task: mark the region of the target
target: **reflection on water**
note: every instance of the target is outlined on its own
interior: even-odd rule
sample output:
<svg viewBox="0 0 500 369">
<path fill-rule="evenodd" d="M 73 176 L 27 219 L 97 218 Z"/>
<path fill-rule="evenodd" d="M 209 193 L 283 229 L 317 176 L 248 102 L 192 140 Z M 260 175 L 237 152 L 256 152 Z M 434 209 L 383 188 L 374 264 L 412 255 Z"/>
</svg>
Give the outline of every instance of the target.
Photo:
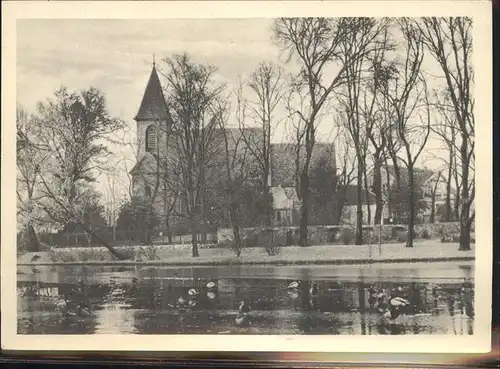
<svg viewBox="0 0 500 369">
<path fill-rule="evenodd" d="M 23 334 L 303 334 L 366 335 L 436 334 L 473 335 L 474 298 L 472 265 L 442 265 L 440 274 L 444 277 L 440 278 L 435 274 L 425 280 L 425 268 L 419 271 L 415 269 L 411 279 L 405 269 L 381 270 L 375 267 L 359 268 L 356 276 L 356 267 L 344 268 L 303 268 L 299 267 L 251 268 L 136 268 L 87 267 L 59 268 L 39 267 L 37 274 L 18 267 L 18 333 Z"/>
</svg>

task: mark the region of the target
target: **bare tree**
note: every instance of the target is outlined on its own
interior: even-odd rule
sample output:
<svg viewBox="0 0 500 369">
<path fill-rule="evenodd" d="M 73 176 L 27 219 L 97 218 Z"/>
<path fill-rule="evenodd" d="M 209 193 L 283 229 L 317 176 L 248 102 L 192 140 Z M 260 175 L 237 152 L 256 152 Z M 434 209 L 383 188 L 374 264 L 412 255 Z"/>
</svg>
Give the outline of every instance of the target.
<svg viewBox="0 0 500 369">
<path fill-rule="evenodd" d="M 375 19 L 361 18 L 282 18 L 275 21 L 274 30 L 275 37 L 288 55 L 288 60 L 295 58 L 300 62 L 300 70 L 292 81 L 295 86 L 292 90 L 300 94 L 300 99 L 307 99 L 307 103 L 302 105 L 302 110 L 294 109 L 291 113 L 297 115 L 302 122 L 299 126 L 303 128 L 302 141 L 304 150 L 304 158 L 298 178 L 298 195 L 301 202 L 300 231 L 299 244 L 307 247 L 307 234 L 309 199 L 309 167 L 316 139 L 316 132 L 319 121 L 319 115 L 335 89 L 345 83 L 345 77 L 351 64 L 364 55 L 373 47 L 376 34 L 373 30 L 376 23 Z M 356 52 L 349 53 L 348 58 L 342 58 L 343 52 L 341 47 L 343 43 L 348 44 L 356 45 Z M 331 67 L 337 67 L 338 71 L 334 73 L 332 78 L 328 78 Z"/>
<path fill-rule="evenodd" d="M 459 250 L 470 250 L 471 232 L 472 223 L 475 217 L 475 211 L 471 211 L 475 195 L 474 166 L 475 151 L 474 130 L 475 125 L 474 116 L 474 99 L 473 95 L 474 75 L 472 67 L 472 19 L 465 17 L 451 17 L 441 18 L 432 17 L 421 20 L 420 28 L 427 48 L 440 67 L 444 75 L 448 94 L 455 113 L 460 139 L 459 152 L 461 172 L 460 241 Z"/>
<path fill-rule="evenodd" d="M 252 117 L 259 129 L 260 130 L 246 130 L 244 121 L 241 122 L 241 131 L 246 145 L 258 162 L 262 176 L 261 182 L 263 204 L 265 212 L 265 222 L 266 226 L 271 226 L 272 208 L 269 179 L 271 168 L 271 138 L 279 122 L 275 115 L 277 108 L 284 98 L 285 90 L 285 85 L 283 75 L 283 69 L 279 66 L 269 62 L 261 62 L 257 69 L 250 74 L 247 84 L 257 99 L 248 101 L 248 106 Z"/>
<path fill-rule="evenodd" d="M 434 223 L 435 222 L 436 208 L 436 201 L 437 189 L 441 180 L 442 176 L 442 172 L 440 171 L 438 172 L 437 173 L 437 178 L 433 185 L 431 189 L 431 206 L 430 223 Z"/>
<path fill-rule="evenodd" d="M 456 197 L 460 198 L 460 194 L 458 193 L 459 185 L 458 177 L 460 170 L 460 166 L 456 162 L 459 149 L 457 142 L 458 129 L 453 108 L 452 109 L 445 92 L 444 94 L 444 98 L 441 102 L 437 93 L 438 102 L 436 104 L 441 120 L 439 123 L 433 125 L 432 130 L 439 138 L 447 152 L 447 158 L 442 160 L 444 161 L 447 167 L 446 186 L 446 195 L 442 220 L 451 221 L 449 220 L 458 219 L 458 209 L 455 210 L 456 204 L 452 204 L 452 183 L 455 179 L 455 184 L 457 192 Z"/>
<path fill-rule="evenodd" d="M 234 251 L 236 256 L 240 256 L 242 248 L 240 229 L 241 218 L 246 215 L 241 213 L 246 203 L 243 198 L 245 195 L 244 187 L 248 185 L 251 180 L 251 174 L 250 166 L 257 158 L 250 149 L 248 138 L 244 136 L 244 131 L 240 129 L 228 127 L 230 111 L 230 106 L 227 101 L 221 101 L 214 112 L 219 125 L 222 142 L 222 162 L 224 166 L 225 177 L 221 187 L 225 195 L 225 200 L 228 211 L 230 224 L 233 232 L 234 242 Z M 241 128 L 246 117 L 246 105 L 243 99 L 240 87 L 236 92 L 236 102 L 235 117 Z M 258 159 L 259 166 L 262 164 Z M 258 178 L 259 183 L 262 178 Z"/>
<path fill-rule="evenodd" d="M 182 54 L 166 60 L 168 71 L 166 75 L 168 85 L 166 91 L 167 102 L 171 110 L 173 123 L 170 134 L 173 154 L 168 156 L 168 184 L 172 191 L 179 193 L 179 199 L 183 206 L 183 210 L 175 213 L 187 219 L 192 235 L 192 257 L 199 257 L 198 246 L 198 226 L 203 220 L 204 201 L 206 193 L 207 174 L 214 157 L 214 134 L 218 126 L 214 106 L 220 97 L 224 87 L 214 81 L 215 68 L 211 66 L 206 66 L 193 62 L 187 54 Z"/>
<path fill-rule="evenodd" d="M 17 185 L 16 192 L 18 205 L 17 208 L 18 219 L 21 223 L 21 231 L 26 235 L 24 247 L 31 251 L 40 251 L 40 243 L 37 236 L 36 229 L 36 225 L 43 222 L 43 216 L 37 203 L 40 198 L 40 178 L 46 160 L 50 154 L 46 147 L 40 142 L 37 132 L 36 121 L 23 107 L 18 107 L 16 113 L 17 143 L 17 154 L 16 158 L 17 172 Z"/>
<path fill-rule="evenodd" d="M 343 211 L 345 205 L 348 187 L 353 183 L 356 178 L 356 156 L 352 143 L 351 145 L 350 134 L 341 125 L 336 138 L 337 146 L 337 161 L 338 165 L 336 169 L 335 188 L 335 215 L 334 224 L 340 224 L 341 222 Z"/>
<path fill-rule="evenodd" d="M 109 117 L 106 107 L 104 94 L 93 88 L 76 93 L 70 93 L 66 88 L 62 88 L 56 92 L 53 100 L 49 100 L 45 103 L 39 103 L 37 120 L 38 136 L 50 153 L 50 158 L 47 162 L 46 170 L 40 177 L 42 198 L 39 203 L 55 227 L 61 227 L 68 223 L 79 224 L 109 250 L 112 255 L 119 259 L 125 257 L 111 246 L 106 241 L 92 225 L 85 222 L 82 216 L 91 186 L 96 179 L 97 173 L 106 167 L 107 158 L 112 154 L 103 144 L 109 135 L 122 127 L 124 122 L 116 118 Z"/>
<path fill-rule="evenodd" d="M 403 60 L 397 68 L 397 73 L 394 80 L 393 87 L 383 91 L 394 109 L 395 121 L 395 129 L 399 140 L 404 151 L 404 155 L 397 158 L 403 162 L 407 169 L 408 199 L 409 208 L 408 213 L 408 233 L 406 247 L 413 247 L 414 229 L 417 198 L 416 194 L 414 172 L 415 165 L 427 142 L 431 129 L 431 123 L 430 104 L 426 82 L 421 72 L 421 67 L 424 55 L 424 45 L 421 34 L 413 21 L 407 18 L 402 18 L 397 21 L 403 40 L 402 44 Z M 419 113 L 423 105 L 424 117 Z M 415 123 L 418 117 L 421 123 Z"/>
</svg>

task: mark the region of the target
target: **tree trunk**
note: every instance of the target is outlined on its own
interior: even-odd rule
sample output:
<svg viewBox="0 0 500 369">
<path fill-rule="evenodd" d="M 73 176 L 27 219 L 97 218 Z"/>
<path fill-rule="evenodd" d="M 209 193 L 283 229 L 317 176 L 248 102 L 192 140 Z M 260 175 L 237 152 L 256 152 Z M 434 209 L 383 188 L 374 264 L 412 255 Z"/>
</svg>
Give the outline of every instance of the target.
<svg viewBox="0 0 500 369">
<path fill-rule="evenodd" d="M 445 218 L 444 220 L 448 221 L 452 220 L 452 216 L 451 195 L 451 183 L 453 171 L 453 152 L 451 147 L 448 152 L 450 152 L 449 159 L 448 178 L 447 176 L 446 190 L 445 211 Z"/>
<path fill-rule="evenodd" d="M 367 224 L 370 225 L 371 223 L 371 205 L 370 198 L 369 194 L 370 194 L 368 183 L 366 168 L 366 165 L 364 165 L 364 182 L 366 199 L 367 217 Z"/>
<path fill-rule="evenodd" d="M 363 242 L 363 236 L 362 231 L 363 221 L 362 198 L 362 191 L 363 185 L 362 187 L 363 175 L 363 163 L 358 160 L 357 181 L 357 206 L 356 229 L 356 237 L 355 244 L 360 246 Z"/>
<path fill-rule="evenodd" d="M 401 178 L 397 155 L 395 153 L 391 153 L 392 163 L 393 161 L 394 173 L 395 177 L 396 185 L 398 189 L 401 189 Z"/>
<path fill-rule="evenodd" d="M 198 249 L 197 230 L 196 223 L 194 219 L 191 219 L 191 225 L 192 245 L 192 257 L 198 257 L 199 255 Z"/>
<path fill-rule="evenodd" d="M 471 223 L 469 220 L 470 215 L 469 186 L 469 168 L 467 158 L 468 160 L 468 146 L 467 142 L 468 138 L 467 134 L 463 131 L 462 136 L 461 152 L 462 170 L 461 197 L 462 204 L 460 214 L 460 241 L 459 250 L 464 251 L 470 250 L 470 239 Z"/>
<path fill-rule="evenodd" d="M 382 183 L 381 174 L 381 168 L 382 164 L 379 156 L 377 154 L 374 159 L 374 173 L 373 190 L 375 194 L 376 200 L 376 209 L 374 219 L 374 224 L 381 224 L 383 209 Z"/>
<path fill-rule="evenodd" d="M 40 243 L 37 236 L 36 232 L 32 224 L 30 222 L 27 227 L 27 233 L 28 239 L 29 251 L 38 252 L 42 251 L 41 250 Z"/>
<path fill-rule="evenodd" d="M 414 230 L 415 218 L 415 199 L 414 178 L 413 167 L 411 164 L 408 168 L 408 179 L 409 187 L 408 185 L 409 199 L 409 204 L 408 231 L 407 238 L 406 247 L 413 247 Z"/>
<path fill-rule="evenodd" d="M 241 254 L 241 238 L 240 233 L 239 226 L 237 223 L 233 223 L 233 227 L 234 243 L 234 250 L 237 257 L 239 257 Z"/>
<path fill-rule="evenodd" d="M 431 211 L 430 218 L 429 222 L 432 223 L 436 222 L 435 221 L 435 205 L 436 191 L 433 191 L 431 201 Z"/>
<path fill-rule="evenodd" d="M 126 260 L 127 258 L 107 243 L 98 233 L 81 222 L 80 223 L 86 232 L 87 232 L 93 236 L 106 248 L 107 248 L 110 253 L 115 257 L 120 260 Z"/>
<path fill-rule="evenodd" d="M 303 170 L 301 174 L 300 188 L 301 192 L 301 199 L 300 216 L 299 239 L 299 246 L 308 246 L 307 234 L 308 232 L 308 224 L 309 202 L 309 176 L 307 170 Z"/>
<path fill-rule="evenodd" d="M 388 168 L 388 164 L 387 159 L 384 160 L 386 176 L 387 195 L 388 197 L 387 201 L 388 209 L 388 215 L 389 217 L 393 217 L 393 211 L 392 207 L 393 203 L 391 187 L 391 180 Z"/>
<path fill-rule="evenodd" d="M 272 221 L 272 200 L 271 202 L 269 187 L 266 185 L 264 189 L 264 197 L 265 217 L 265 225 L 270 228 Z"/>
</svg>

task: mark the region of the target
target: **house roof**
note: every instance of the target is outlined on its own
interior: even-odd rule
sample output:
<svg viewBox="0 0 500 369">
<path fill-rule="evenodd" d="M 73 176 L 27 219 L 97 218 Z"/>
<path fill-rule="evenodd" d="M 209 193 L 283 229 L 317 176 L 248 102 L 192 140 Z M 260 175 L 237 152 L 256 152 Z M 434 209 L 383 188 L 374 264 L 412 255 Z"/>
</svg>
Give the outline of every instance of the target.
<svg viewBox="0 0 500 369">
<path fill-rule="evenodd" d="M 414 180 L 417 187 L 424 185 L 430 178 L 437 173 L 427 168 L 422 169 L 420 168 L 414 168 Z M 400 165 L 399 170 L 402 183 L 403 182 L 408 182 L 408 168 Z M 395 171 L 394 166 L 388 166 L 387 169 L 390 175 L 395 178 Z"/>
<path fill-rule="evenodd" d="M 155 66 L 153 65 L 150 77 L 146 87 L 140 107 L 138 112 L 134 119 L 137 121 L 144 120 L 153 120 L 157 119 L 164 120 L 168 119 L 169 115 L 161 84 Z"/>
<path fill-rule="evenodd" d="M 344 186 L 337 186 L 337 195 L 344 195 L 344 205 L 348 206 L 353 205 L 357 205 L 358 199 L 357 186 L 353 185 L 348 185 Z M 368 191 L 368 192 L 364 189 L 362 189 L 362 199 L 361 203 L 366 206 L 367 202 L 367 197 L 368 195 L 368 200 L 370 204 L 375 204 L 376 199 L 374 194 Z"/>
<path fill-rule="evenodd" d="M 271 186 L 275 186 L 280 185 L 284 187 L 295 187 L 295 158 L 296 160 L 295 152 L 296 144 L 290 143 L 273 143 L 271 146 Z M 314 146 L 309 168 L 312 169 L 317 162 L 322 158 L 324 158 L 335 167 L 335 162 L 334 145 L 331 143 L 320 143 L 316 142 Z M 300 160 L 305 160 L 305 154 L 301 154 Z"/>
</svg>

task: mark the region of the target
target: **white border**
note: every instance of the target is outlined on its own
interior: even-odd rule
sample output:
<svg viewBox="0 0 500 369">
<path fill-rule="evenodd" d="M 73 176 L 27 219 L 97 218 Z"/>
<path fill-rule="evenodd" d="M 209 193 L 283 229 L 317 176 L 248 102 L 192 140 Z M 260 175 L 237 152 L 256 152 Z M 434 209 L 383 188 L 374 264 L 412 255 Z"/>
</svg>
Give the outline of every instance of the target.
<svg viewBox="0 0 500 369">
<path fill-rule="evenodd" d="M 2 154 L 1 265 L 1 319 L 2 349 L 23 350 L 49 350 L 178 351 L 247 351 L 344 352 L 374 352 L 481 353 L 490 351 L 491 341 L 492 222 L 492 150 L 492 98 L 491 3 L 486 1 L 379 1 L 319 2 L 315 1 L 181 2 L 48 2 L 2 2 Z M 470 16 L 474 18 L 474 54 L 476 86 L 476 161 L 478 177 L 476 195 L 476 233 L 478 244 L 476 251 L 476 305 L 475 334 L 471 336 L 244 336 L 184 335 L 17 335 L 16 306 L 16 251 L 14 246 L 16 242 L 15 151 L 16 65 L 16 19 L 43 18 L 91 18 L 95 19 L 122 18 L 158 19 L 173 18 L 247 18 L 289 16 L 329 16 Z"/>
</svg>

